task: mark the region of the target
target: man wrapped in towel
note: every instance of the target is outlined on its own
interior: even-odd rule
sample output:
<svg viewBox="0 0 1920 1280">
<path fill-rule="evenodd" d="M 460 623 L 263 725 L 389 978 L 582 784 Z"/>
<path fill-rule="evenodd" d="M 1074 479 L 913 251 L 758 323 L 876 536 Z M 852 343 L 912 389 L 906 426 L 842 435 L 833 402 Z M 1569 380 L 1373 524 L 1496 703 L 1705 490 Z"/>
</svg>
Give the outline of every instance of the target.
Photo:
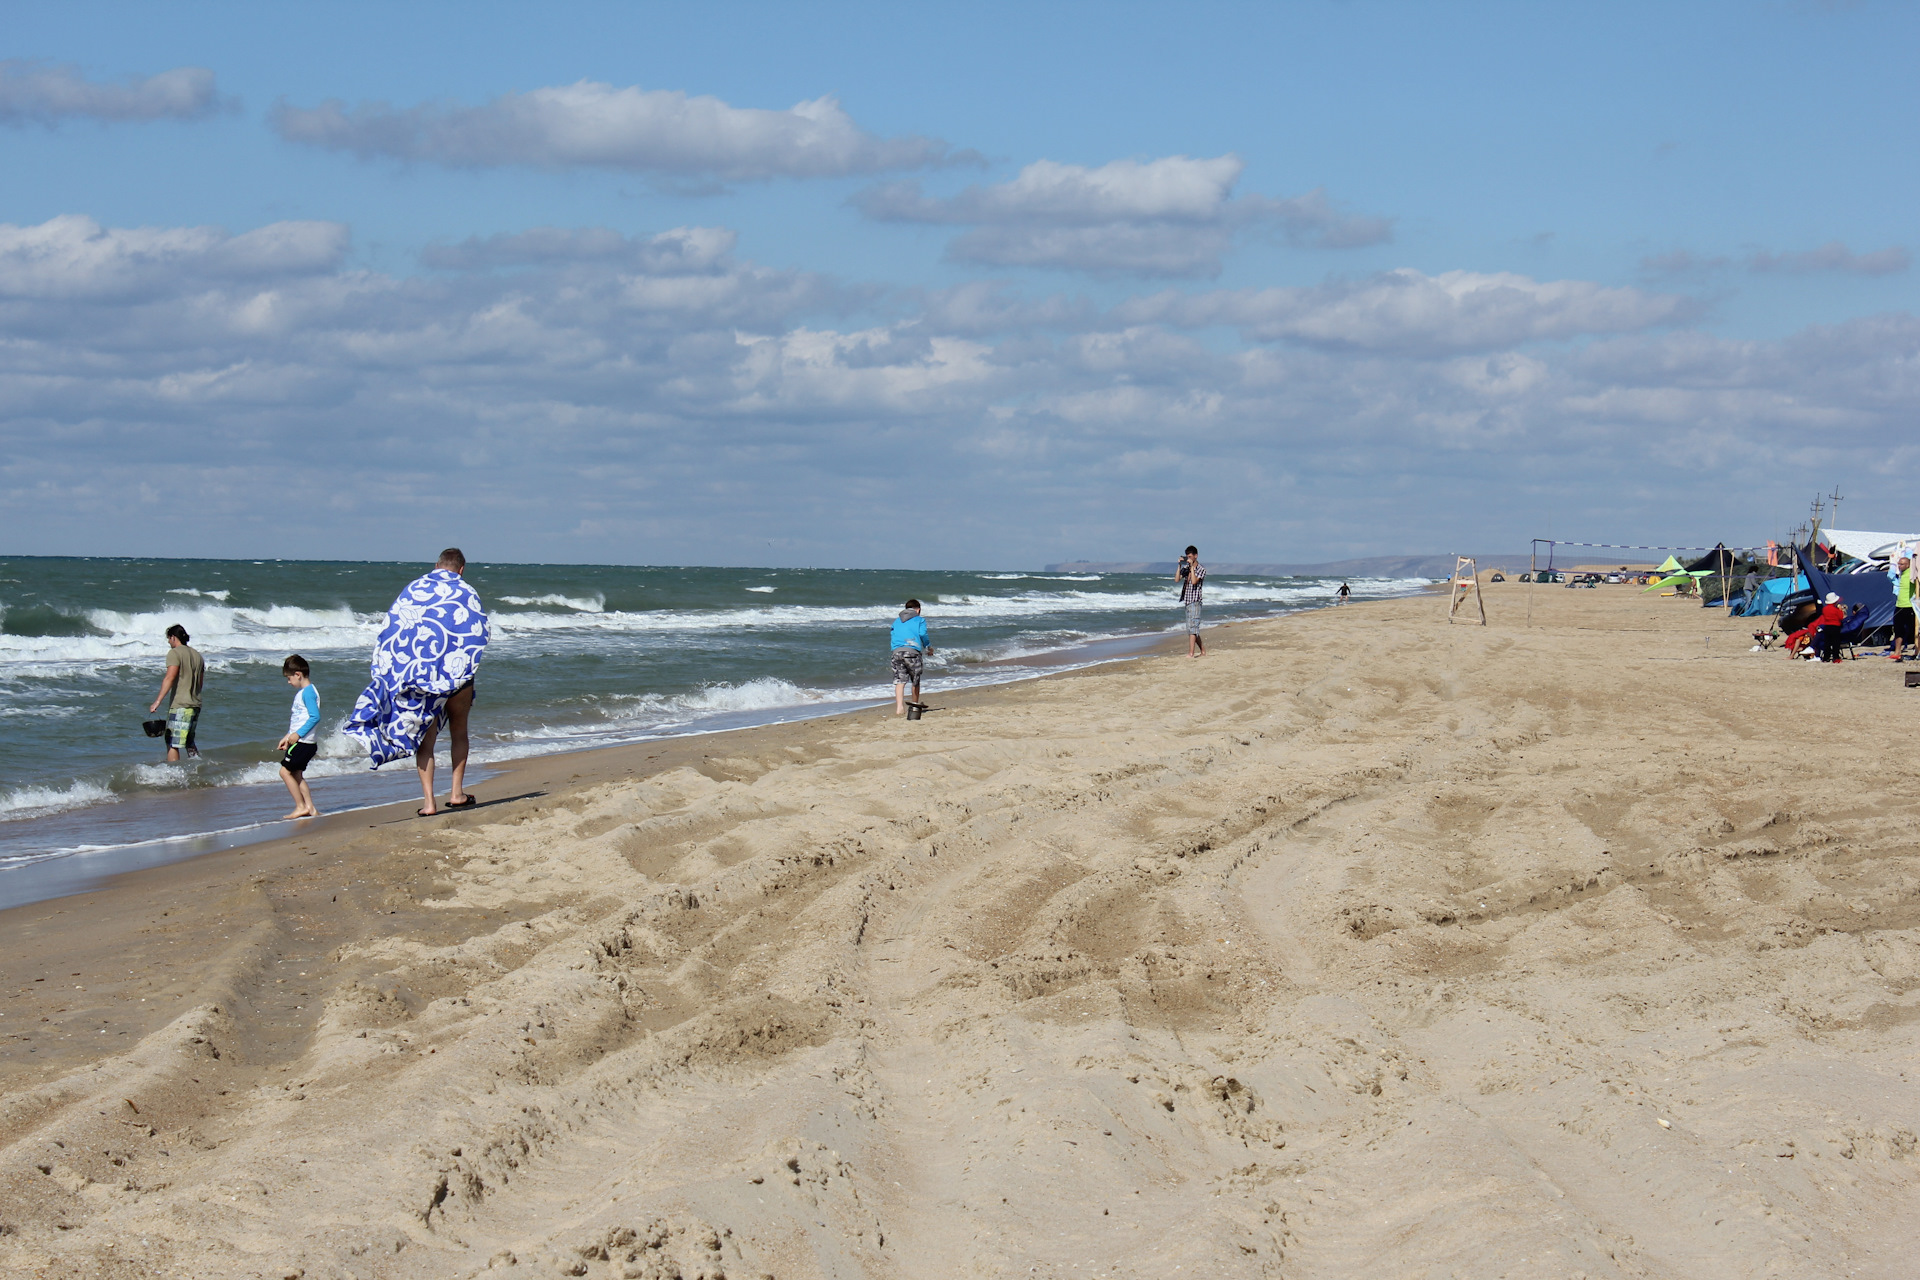
<svg viewBox="0 0 1920 1280">
<path fill-rule="evenodd" d="M 458 548 L 443 551 L 433 570 L 409 584 L 395 599 L 377 641 L 371 665 L 371 683 L 360 696 L 342 731 L 367 745 L 373 769 L 412 754 L 415 759 L 426 803 L 419 816 L 437 813 L 434 782 L 434 749 L 441 724 L 451 722 L 452 776 L 447 808 L 466 808 L 478 802 L 463 787 L 468 752 L 467 713 L 472 703 L 478 665 L 490 636 L 489 622 L 476 591 L 462 578 L 466 560 Z"/>
</svg>

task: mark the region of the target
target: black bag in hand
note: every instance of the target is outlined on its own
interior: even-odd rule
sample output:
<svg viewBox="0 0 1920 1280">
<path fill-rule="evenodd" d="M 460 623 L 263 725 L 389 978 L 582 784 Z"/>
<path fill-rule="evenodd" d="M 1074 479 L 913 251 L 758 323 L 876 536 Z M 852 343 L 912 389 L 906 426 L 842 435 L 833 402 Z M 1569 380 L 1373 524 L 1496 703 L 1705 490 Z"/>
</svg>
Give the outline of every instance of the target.
<svg viewBox="0 0 1920 1280">
<path fill-rule="evenodd" d="M 167 719 L 154 719 L 141 722 L 145 735 L 151 738 L 158 738 L 164 736 L 167 726 Z"/>
</svg>

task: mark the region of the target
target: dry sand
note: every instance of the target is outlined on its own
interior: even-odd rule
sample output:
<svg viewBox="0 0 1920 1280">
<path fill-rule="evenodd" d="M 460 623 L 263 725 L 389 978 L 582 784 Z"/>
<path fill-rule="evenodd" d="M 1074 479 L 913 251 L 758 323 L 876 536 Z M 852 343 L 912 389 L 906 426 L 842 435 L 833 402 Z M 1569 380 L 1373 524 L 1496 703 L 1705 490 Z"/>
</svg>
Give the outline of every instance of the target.
<svg viewBox="0 0 1920 1280">
<path fill-rule="evenodd" d="M 1827 669 L 1747 652 L 1747 624 L 1628 588 L 1538 589 L 1529 630 L 1519 583 L 1487 589 L 1493 626 L 1444 626 L 1440 598 L 1362 605 L 1216 631 L 1204 662 L 1171 655 L 954 699 L 917 725 L 874 714 L 528 765 L 494 787 L 525 798 L 437 821 L 332 820 L 301 839 L 208 857 L 0 917 L 0 1269 L 65 1276 L 1155 1277 L 1913 1277 L 1919 1211 L 1920 787 L 1899 668 L 1875 659 Z"/>
</svg>

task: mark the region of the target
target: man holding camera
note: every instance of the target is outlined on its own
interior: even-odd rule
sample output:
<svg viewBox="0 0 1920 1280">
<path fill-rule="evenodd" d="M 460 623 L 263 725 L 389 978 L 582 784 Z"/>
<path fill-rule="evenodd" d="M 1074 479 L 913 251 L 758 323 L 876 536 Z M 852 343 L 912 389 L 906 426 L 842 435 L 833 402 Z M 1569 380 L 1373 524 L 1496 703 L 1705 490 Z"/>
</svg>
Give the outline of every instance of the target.
<svg viewBox="0 0 1920 1280">
<path fill-rule="evenodd" d="M 1185 608 L 1187 629 L 1189 638 L 1189 658 L 1204 656 L 1204 642 L 1200 635 L 1203 584 L 1206 573 L 1198 558 L 1197 547 L 1189 545 L 1178 564 L 1179 599 Z"/>
</svg>

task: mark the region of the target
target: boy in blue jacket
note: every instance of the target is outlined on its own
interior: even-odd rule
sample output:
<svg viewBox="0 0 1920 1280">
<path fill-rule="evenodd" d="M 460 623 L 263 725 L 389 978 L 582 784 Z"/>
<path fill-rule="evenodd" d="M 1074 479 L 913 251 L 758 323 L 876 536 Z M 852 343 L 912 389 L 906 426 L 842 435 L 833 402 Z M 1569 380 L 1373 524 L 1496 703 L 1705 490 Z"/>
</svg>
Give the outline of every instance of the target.
<svg viewBox="0 0 1920 1280">
<path fill-rule="evenodd" d="M 904 715 L 908 700 L 905 695 L 906 686 L 911 683 L 913 703 L 918 704 L 921 692 L 924 657 L 933 652 L 927 625 L 920 615 L 921 605 L 917 599 L 909 599 L 891 627 L 891 663 L 896 699 L 896 715 Z"/>
<path fill-rule="evenodd" d="M 288 731 L 279 742 L 277 749 L 284 753 L 280 765 L 280 775 L 292 796 L 295 807 L 286 818 L 320 817 L 303 774 L 317 751 L 317 730 L 320 718 L 318 692 L 311 682 L 309 664 L 301 655 L 293 654 L 283 662 L 283 674 L 295 693 L 292 703 Z"/>
</svg>

